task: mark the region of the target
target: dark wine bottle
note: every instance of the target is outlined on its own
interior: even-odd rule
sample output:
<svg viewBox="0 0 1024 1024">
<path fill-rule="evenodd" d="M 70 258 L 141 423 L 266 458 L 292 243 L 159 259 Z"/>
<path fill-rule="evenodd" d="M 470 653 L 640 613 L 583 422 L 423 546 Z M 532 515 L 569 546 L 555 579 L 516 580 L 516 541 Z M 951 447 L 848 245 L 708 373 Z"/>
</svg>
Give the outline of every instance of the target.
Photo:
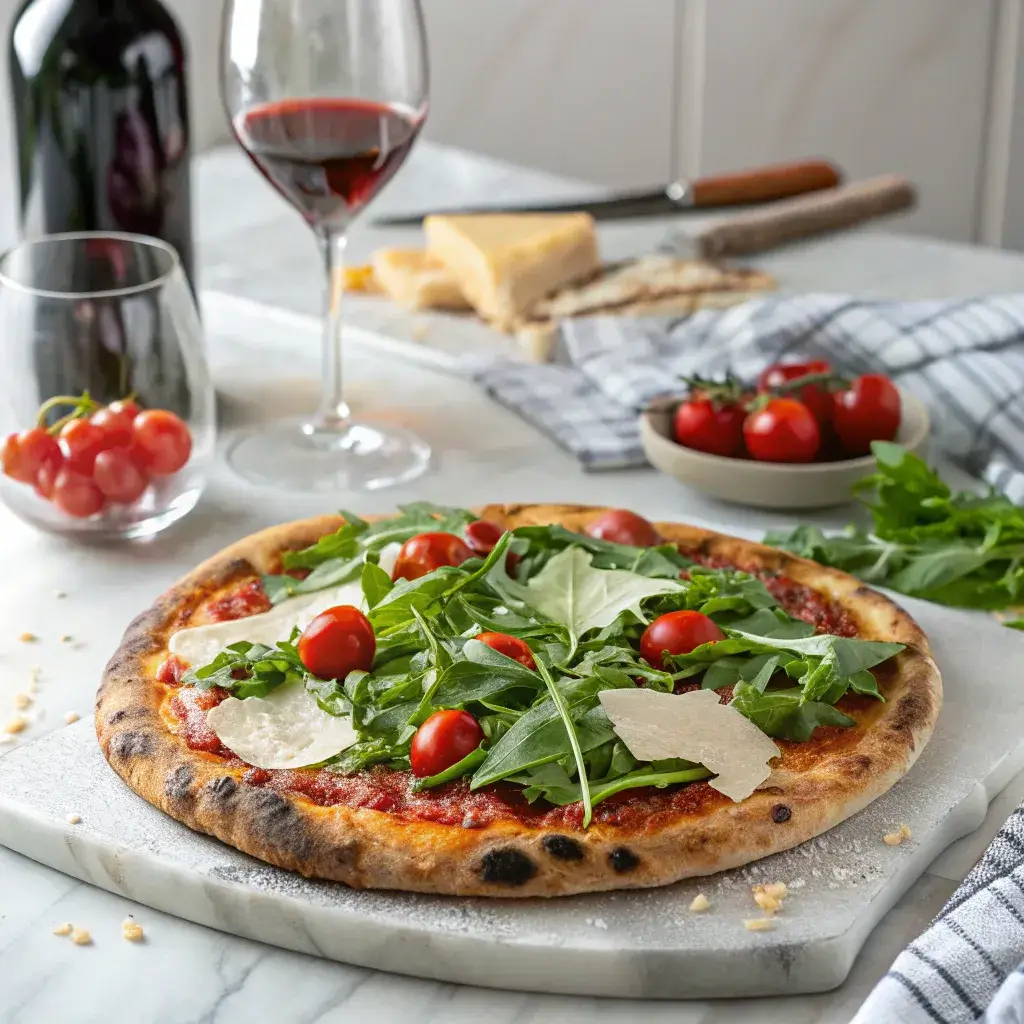
<svg viewBox="0 0 1024 1024">
<path fill-rule="evenodd" d="M 191 224 L 189 127 L 185 45 L 173 17 L 158 0 L 30 0 L 20 10 L 12 29 L 10 62 L 17 133 L 21 224 L 26 237 L 70 231 L 120 231 L 162 238 L 177 249 L 189 281 L 194 282 Z"/>
</svg>

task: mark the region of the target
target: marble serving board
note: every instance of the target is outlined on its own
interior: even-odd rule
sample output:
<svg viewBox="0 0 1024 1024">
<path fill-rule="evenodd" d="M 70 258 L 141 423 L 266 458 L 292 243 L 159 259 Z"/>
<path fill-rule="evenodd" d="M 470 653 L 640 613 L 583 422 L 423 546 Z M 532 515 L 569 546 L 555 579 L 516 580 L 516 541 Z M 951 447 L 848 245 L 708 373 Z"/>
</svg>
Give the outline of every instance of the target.
<svg viewBox="0 0 1024 1024">
<path fill-rule="evenodd" d="M 988 803 L 1024 765 L 1024 688 L 1019 684 L 1024 637 L 985 618 L 906 600 L 908 607 L 932 638 L 946 686 L 944 708 L 934 737 L 909 775 L 864 811 L 804 846 L 736 870 L 659 889 L 549 900 L 485 900 L 360 891 L 279 871 L 180 825 L 132 794 L 105 764 L 88 721 L 62 730 L 0 758 L 0 844 L 73 876 L 163 911 L 224 931 L 355 965 L 473 985 L 557 993 L 657 998 L 790 994 L 826 990 L 841 984 L 873 927 L 946 846 L 982 823 Z M 748 932 L 742 920 L 758 916 L 750 886 L 781 879 L 791 892 L 771 931 Z M 910 827 L 913 839 L 895 848 L 881 841 L 902 822 Z M 688 906 L 699 891 L 712 903 L 709 912 L 695 915 Z"/>
</svg>

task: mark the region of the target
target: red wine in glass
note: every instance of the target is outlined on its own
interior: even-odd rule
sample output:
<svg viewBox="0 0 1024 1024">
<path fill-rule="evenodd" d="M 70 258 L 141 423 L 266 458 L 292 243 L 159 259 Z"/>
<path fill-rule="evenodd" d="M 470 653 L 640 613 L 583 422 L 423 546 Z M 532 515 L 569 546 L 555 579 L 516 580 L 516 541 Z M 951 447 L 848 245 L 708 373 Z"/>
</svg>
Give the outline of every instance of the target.
<svg viewBox="0 0 1024 1024">
<path fill-rule="evenodd" d="M 265 103 L 246 111 L 234 120 L 237 140 L 269 182 L 300 211 L 307 222 L 318 232 L 343 230 L 351 220 L 393 176 L 403 162 L 420 129 L 421 120 L 411 113 L 390 105 L 355 99 L 318 99 L 314 98 Z"/>
</svg>

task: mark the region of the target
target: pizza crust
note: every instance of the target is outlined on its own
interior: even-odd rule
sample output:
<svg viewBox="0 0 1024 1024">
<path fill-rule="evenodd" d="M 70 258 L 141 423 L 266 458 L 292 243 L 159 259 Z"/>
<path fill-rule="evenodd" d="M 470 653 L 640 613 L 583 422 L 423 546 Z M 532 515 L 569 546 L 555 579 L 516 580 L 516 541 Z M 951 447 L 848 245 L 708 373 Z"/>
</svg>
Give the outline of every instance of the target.
<svg viewBox="0 0 1024 1024">
<path fill-rule="evenodd" d="M 330 516 L 274 527 L 240 541 L 198 567 L 131 624 L 104 673 L 96 704 L 96 734 L 110 765 L 136 793 L 181 822 L 281 868 L 358 887 L 478 896 L 531 897 L 657 886 L 734 867 L 795 846 L 831 828 L 888 790 L 912 766 L 931 735 L 941 704 L 941 679 L 923 632 L 901 607 L 848 575 L 772 548 L 684 525 L 657 523 L 664 537 L 689 551 L 779 573 L 819 591 L 846 609 L 864 638 L 905 643 L 884 689 L 887 700 L 855 714 L 859 724 L 823 744 L 785 744 L 781 762 L 761 789 L 738 805 L 722 797 L 640 831 L 596 821 L 588 830 L 540 827 L 509 819 L 470 829 L 341 806 L 321 807 L 298 795 L 280 793 L 242 782 L 242 771 L 214 755 L 193 751 L 169 729 L 160 712 L 166 689 L 154 679 L 172 633 L 190 622 L 209 596 L 256 573 L 277 571 L 281 551 L 306 546 L 342 522 Z M 577 531 L 607 510 L 583 506 L 495 505 L 482 510 L 482 516 L 507 527 L 558 522 Z"/>
</svg>

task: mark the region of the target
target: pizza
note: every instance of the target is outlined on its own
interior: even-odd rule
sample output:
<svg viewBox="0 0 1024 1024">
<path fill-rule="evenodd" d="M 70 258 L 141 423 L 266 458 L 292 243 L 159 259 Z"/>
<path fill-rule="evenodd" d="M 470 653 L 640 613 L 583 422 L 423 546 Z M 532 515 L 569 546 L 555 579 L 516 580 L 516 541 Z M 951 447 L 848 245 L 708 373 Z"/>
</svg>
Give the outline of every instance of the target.
<svg viewBox="0 0 1024 1024">
<path fill-rule="evenodd" d="M 806 842 L 864 807 L 907 772 L 929 739 L 941 705 L 941 681 L 925 636 L 906 611 L 852 577 L 774 548 L 684 525 L 656 523 L 622 510 L 552 505 L 496 505 L 474 512 L 419 503 L 372 522 L 347 513 L 281 525 L 244 539 L 199 566 L 131 624 L 104 674 L 95 709 L 99 742 L 110 765 L 137 794 L 179 821 L 278 867 L 356 887 L 481 896 L 552 896 L 659 885 L 735 867 Z"/>
</svg>

